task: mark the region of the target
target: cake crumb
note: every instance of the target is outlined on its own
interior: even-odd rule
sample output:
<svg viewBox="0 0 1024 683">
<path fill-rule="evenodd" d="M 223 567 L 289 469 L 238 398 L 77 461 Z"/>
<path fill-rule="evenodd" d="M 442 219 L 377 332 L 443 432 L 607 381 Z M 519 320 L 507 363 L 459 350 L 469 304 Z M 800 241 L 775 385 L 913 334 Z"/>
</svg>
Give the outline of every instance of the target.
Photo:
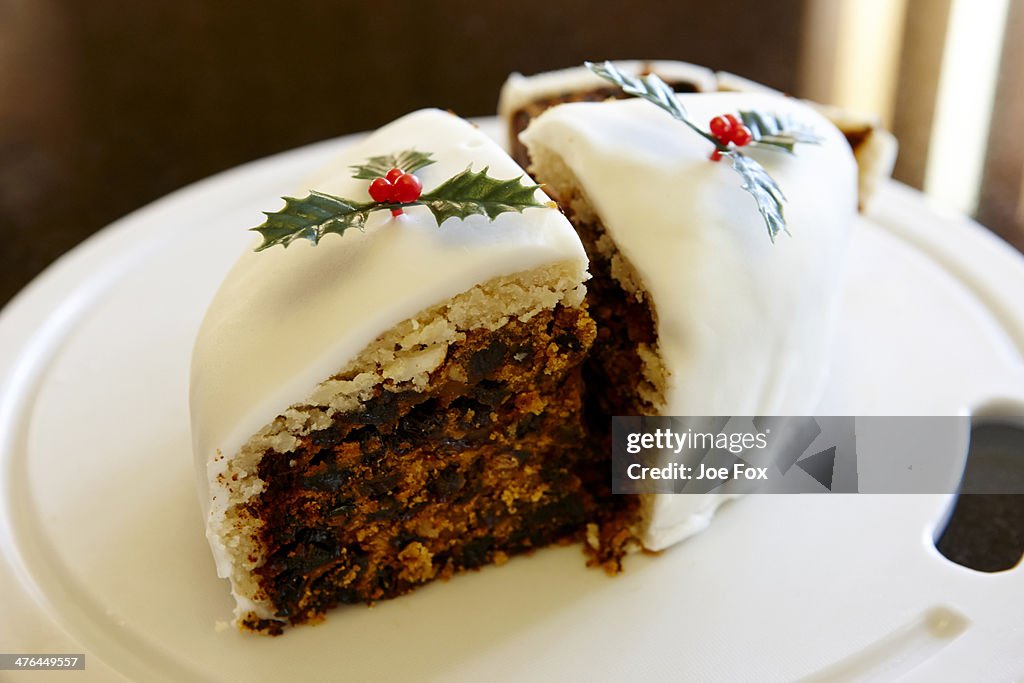
<svg viewBox="0 0 1024 683">
<path fill-rule="evenodd" d="M 413 582 L 424 582 L 434 578 L 436 571 L 433 565 L 433 554 L 421 542 L 412 542 L 399 553 L 398 558 L 402 565 L 399 578 Z"/>
</svg>

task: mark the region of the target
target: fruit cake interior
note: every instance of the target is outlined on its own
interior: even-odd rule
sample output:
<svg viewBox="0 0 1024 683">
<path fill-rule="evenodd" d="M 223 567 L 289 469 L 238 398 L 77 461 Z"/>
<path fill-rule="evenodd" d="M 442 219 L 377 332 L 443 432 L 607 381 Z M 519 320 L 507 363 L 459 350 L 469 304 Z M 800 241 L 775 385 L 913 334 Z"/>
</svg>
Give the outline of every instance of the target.
<svg viewBox="0 0 1024 683">
<path fill-rule="evenodd" d="M 557 542 L 580 539 L 586 523 L 595 519 L 607 492 L 608 462 L 594 462 L 582 420 L 582 364 L 595 339 L 595 325 L 580 303 L 578 289 L 553 306 L 522 312 L 522 298 L 529 290 L 518 277 L 493 280 L 401 324 L 362 353 L 347 369 L 320 385 L 316 404 L 300 409 L 246 446 L 252 461 L 235 460 L 222 476 L 240 503 L 231 518 L 234 540 L 249 546 L 250 596 L 274 611 L 252 610 L 241 620 L 245 628 L 277 634 L 285 623 L 314 621 L 339 603 L 370 602 L 400 595 L 425 582 Z M 442 358 L 431 371 L 401 378 L 431 353 Z M 272 446 L 284 434 L 301 434 L 291 449 L 281 453 Z M 288 431 L 287 420 L 313 427 Z M 263 490 L 246 497 L 258 481 Z"/>
</svg>

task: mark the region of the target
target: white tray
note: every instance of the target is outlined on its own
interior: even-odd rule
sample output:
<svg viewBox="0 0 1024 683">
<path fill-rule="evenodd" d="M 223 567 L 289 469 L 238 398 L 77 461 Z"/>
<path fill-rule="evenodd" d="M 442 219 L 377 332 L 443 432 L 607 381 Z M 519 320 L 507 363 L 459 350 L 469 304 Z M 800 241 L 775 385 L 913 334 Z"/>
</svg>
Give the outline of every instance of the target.
<svg viewBox="0 0 1024 683">
<path fill-rule="evenodd" d="M 628 558 L 626 572 L 613 580 L 585 567 L 579 547 L 556 548 L 433 584 L 395 601 L 336 610 L 321 626 L 296 628 L 278 639 L 245 636 L 223 627 L 233 609 L 226 582 L 217 579 L 203 534 L 193 477 L 187 410 L 188 356 L 202 313 L 230 264 L 254 238 L 247 230 L 303 177 L 355 138 L 348 136 L 249 164 L 183 189 L 113 224 L 65 256 L 22 292 L 0 315 L 0 584 L 3 598 L 0 652 L 87 653 L 87 669 L 74 680 L 494 680 L 789 680 L 807 676 L 886 681 L 908 672 L 911 680 L 1004 680 L 1024 678 L 1024 569 L 986 575 L 949 563 L 932 546 L 950 506 L 951 496 L 753 496 L 725 506 L 708 532 L 659 556 Z M 1024 261 L 994 237 L 962 217 L 941 215 L 908 188 L 890 183 L 856 231 L 833 380 L 820 414 L 1024 414 Z M 5 680 L 68 680 L 65 673 L 5 674 Z"/>
</svg>

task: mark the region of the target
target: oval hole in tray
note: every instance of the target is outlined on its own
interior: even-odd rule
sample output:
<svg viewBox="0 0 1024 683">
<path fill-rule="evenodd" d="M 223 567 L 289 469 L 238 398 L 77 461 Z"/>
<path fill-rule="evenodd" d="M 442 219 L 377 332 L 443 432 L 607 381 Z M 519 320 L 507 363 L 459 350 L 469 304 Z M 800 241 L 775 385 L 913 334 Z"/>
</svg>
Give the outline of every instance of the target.
<svg viewBox="0 0 1024 683">
<path fill-rule="evenodd" d="M 1001 422 L 975 422 L 972 426 L 968 457 L 958 496 L 948 522 L 938 535 L 935 544 L 940 553 L 952 562 L 982 572 L 1000 572 L 1017 566 L 1024 555 L 1024 426 Z"/>
</svg>

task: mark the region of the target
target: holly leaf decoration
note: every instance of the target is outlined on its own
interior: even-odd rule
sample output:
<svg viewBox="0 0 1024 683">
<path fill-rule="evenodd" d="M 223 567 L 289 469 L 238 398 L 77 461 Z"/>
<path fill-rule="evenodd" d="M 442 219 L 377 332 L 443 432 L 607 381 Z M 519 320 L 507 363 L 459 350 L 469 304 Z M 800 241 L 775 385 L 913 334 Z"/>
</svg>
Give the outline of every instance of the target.
<svg viewBox="0 0 1024 683">
<path fill-rule="evenodd" d="M 428 152 L 421 152 L 411 149 L 397 153 L 371 157 L 363 164 L 349 166 L 353 171 L 353 178 L 360 179 L 373 179 L 384 176 L 393 168 L 397 168 L 406 173 L 411 173 L 433 163 L 432 154 Z"/>
<path fill-rule="evenodd" d="M 622 73 L 610 60 L 602 63 L 585 62 L 586 67 L 597 75 L 618 85 L 628 94 L 640 97 L 658 106 L 668 112 L 679 120 L 684 121 L 689 120 L 685 110 L 675 97 L 675 91 L 656 75 L 652 73 L 637 77 Z"/>
<path fill-rule="evenodd" d="M 260 251 L 276 245 L 286 247 L 298 239 L 307 239 L 315 245 L 328 233 L 341 235 L 350 228 L 363 229 L 370 214 L 379 210 L 391 210 L 394 215 L 399 215 L 407 208 L 421 204 L 429 209 L 439 226 L 451 218 L 463 219 L 473 215 L 483 215 L 493 220 L 502 213 L 523 211 L 528 208 L 555 208 L 553 202 L 538 202 L 535 195 L 539 185 L 521 183 L 522 176 L 506 180 L 497 179 L 488 175 L 488 168 L 475 172 L 468 168 L 447 180 L 430 192 L 421 194 L 414 200 L 405 202 L 385 201 L 360 202 L 314 191 L 304 198 L 284 197 L 285 206 L 277 212 L 265 212 L 266 221 L 252 230 L 261 234 L 263 241 L 255 250 Z M 394 167 L 394 160 L 402 161 L 402 154 L 395 156 L 373 157 L 366 164 L 352 168 L 369 168 L 378 163 L 385 167 L 384 173 Z M 405 159 L 421 166 L 432 162 L 430 153 L 418 153 Z"/>
<path fill-rule="evenodd" d="M 468 168 L 446 181 L 432 191 L 421 196 L 419 202 L 427 207 L 433 214 L 439 226 L 450 218 L 466 218 L 472 215 L 484 215 L 493 220 L 502 213 L 513 211 L 520 212 L 527 208 L 542 208 L 550 204 L 536 201 L 535 191 L 541 186 L 521 183 L 522 176 L 506 180 L 498 180 L 488 175 L 488 166 L 477 173 Z"/>
<path fill-rule="evenodd" d="M 349 228 L 362 229 L 370 212 L 379 207 L 372 203 L 359 203 L 312 190 L 303 200 L 284 196 L 285 207 L 276 212 L 263 212 L 267 217 L 263 224 L 251 229 L 261 234 L 264 240 L 254 251 L 261 251 L 275 245 L 289 246 L 296 239 L 308 239 L 315 245 L 328 233 L 342 234 Z"/>
<path fill-rule="evenodd" d="M 718 142 L 710 135 L 704 132 L 691 121 L 683 105 L 679 103 L 674 90 L 655 74 L 651 73 L 638 77 L 634 77 L 622 72 L 610 61 L 605 61 L 600 64 L 587 61 L 585 65 L 595 74 L 618 85 L 628 94 L 639 97 L 657 106 L 688 126 L 693 130 L 718 146 Z"/>
<path fill-rule="evenodd" d="M 709 141 L 716 147 L 710 159 L 717 161 L 723 156 L 730 157 L 733 169 L 742 177 L 742 188 L 751 194 L 765 223 L 772 243 L 780 232 L 787 231 L 783 210 L 784 195 L 777 184 L 760 163 L 746 156 L 727 138 L 720 139 L 700 128 L 691 121 L 684 107 L 679 103 L 675 92 L 654 74 L 635 77 L 624 74 L 608 60 L 600 64 L 585 61 L 586 66 L 597 75 L 618 85 L 628 94 L 640 97 L 661 108 Z M 787 116 L 755 111 L 740 111 L 741 122 L 751 132 L 748 141 L 752 144 L 783 150 L 793 155 L 796 142 L 820 144 L 821 140 L 807 127 Z"/>
<path fill-rule="evenodd" d="M 766 224 L 770 238 L 773 243 L 779 233 L 786 230 L 786 226 L 783 209 L 784 195 L 774 180 L 759 162 L 737 152 L 732 152 L 727 154 L 731 159 L 733 169 L 739 173 L 743 181 L 742 188 L 752 195 L 757 205 L 758 210 Z"/>
<path fill-rule="evenodd" d="M 822 139 L 816 135 L 811 128 L 796 121 L 791 116 L 782 116 L 769 112 L 764 112 L 749 110 L 741 110 L 739 114 L 742 122 L 750 131 L 752 135 L 752 144 L 778 149 L 794 155 L 795 143 L 820 144 Z"/>
</svg>

